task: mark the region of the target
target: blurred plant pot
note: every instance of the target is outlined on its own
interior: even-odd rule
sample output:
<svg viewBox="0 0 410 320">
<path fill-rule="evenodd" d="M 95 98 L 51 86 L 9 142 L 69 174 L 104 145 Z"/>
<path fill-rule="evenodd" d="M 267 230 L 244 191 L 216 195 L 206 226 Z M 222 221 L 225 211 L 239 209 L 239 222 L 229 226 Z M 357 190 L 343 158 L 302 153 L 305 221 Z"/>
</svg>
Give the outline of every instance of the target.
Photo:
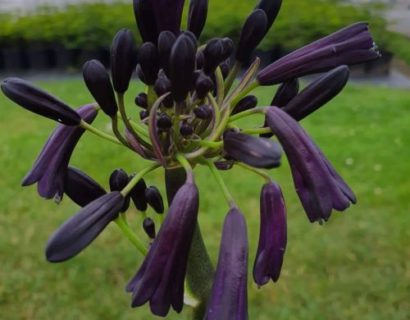
<svg viewBox="0 0 410 320">
<path fill-rule="evenodd" d="M 55 59 L 55 63 L 54 67 L 61 70 L 65 70 L 74 66 L 75 66 L 76 57 L 78 54 L 78 50 L 74 49 L 65 48 L 64 46 L 58 44 L 54 44 L 56 45 L 53 45 L 53 50 Z"/>
<path fill-rule="evenodd" d="M 50 45 L 34 44 L 27 47 L 27 54 L 28 62 L 30 69 L 37 70 L 46 70 L 54 67 L 56 63 L 55 60 L 55 56 L 51 46 Z"/>
</svg>

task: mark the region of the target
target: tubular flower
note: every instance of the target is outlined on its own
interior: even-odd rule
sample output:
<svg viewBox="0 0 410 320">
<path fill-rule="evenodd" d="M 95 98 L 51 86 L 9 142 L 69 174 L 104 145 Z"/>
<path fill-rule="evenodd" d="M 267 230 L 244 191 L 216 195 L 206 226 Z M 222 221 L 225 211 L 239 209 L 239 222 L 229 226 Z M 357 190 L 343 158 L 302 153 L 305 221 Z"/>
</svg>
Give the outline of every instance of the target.
<svg viewBox="0 0 410 320">
<path fill-rule="evenodd" d="M 248 246 L 246 222 L 240 211 L 236 208 L 232 208 L 226 216 L 223 228 L 218 261 L 211 294 L 207 309 L 206 315 L 204 319 L 208 320 L 231 319 L 243 320 L 248 319 L 247 300 L 247 274 L 248 252 Z"/>
<path fill-rule="evenodd" d="M 246 170 L 265 181 L 261 193 L 259 243 L 253 269 L 253 278 L 260 287 L 272 279 L 275 283 L 280 276 L 287 239 L 286 209 L 280 186 L 271 181 L 272 170 L 279 170 L 282 154 L 286 154 L 297 193 L 310 222 L 328 220 L 333 210 L 343 211 L 356 201 L 354 194 L 316 145 L 297 122 L 316 110 L 340 93 L 349 78 L 348 65 L 370 61 L 379 56 L 366 23 L 357 23 L 297 50 L 260 70 L 260 58 L 253 58 L 255 50 L 273 25 L 283 0 L 261 0 L 244 20 L 238 44 L 226 36 L 216 36 L 202 44 L 199 40 L 208 15 L 208 0 L 189 0 L 189 8 L 183 0 L 133 0 L 134 13 L 142 41 L 137 47 L 132 31 L 121 28 L 111 42 L 111 76 L 99 62 L 92 60 L 83 67 L 86 86 L 99 105 L 90 105 L 74 110 L 65 103 L 21 79 L 8 78 L 0 85 L 4 94 L 25 109 L 62 123 L 55 129 L 23 182 L 24 186 L 37 183 L 40 196 L 60 200 L 64 193 L 83 208 L 56 231 L 47 244 L 45 257 L 52 262 L 65 261 L 79 254 L 112 222 L 141 256 L 137 271 L 125 288 L 131 294 L 132 308 L 148 304 L 153 314 L 166 317 L 171 309 L 181 313 L 184 303 L 193 307 L 195 319 L 224 320 L 248 319 L 247 286 L 248 246 L 246 222 L 223 176 L 240 169 Z M 217 266 L 215 271 L 202 237 L 199 212 L 199 190 L 195 183 L 195 173 L 198 167 L 203 167 L 221 191 L 229 211 L 225 219 Z M 106 173 L 105 184 L 100 184 L 89 176 L 101 176 L 101 172 L 90 175 L 69 166 L 70 158 L 77 143 L 86 130 L 101 141 L 111 143 L 114 158 L 121 150 L 145 161 L 131 160 L 129 164 L 141 164 L 131 175 L 120 169 Z M 256 87 L 279 84 L 270 106 L 262 106 Z M 99 108 L 109 115 L 110 131 L 98 129 L 93 123 Z M 299 92 L 299 77 L 326 71 Z M 160 168 L 164 170 L 164 187 L 152 183 L 150 173 Z M 137 215 L 141 225 L 136 228 L 127 222 L 130 215 Z M 266 116 L 263 126 L 247 119 L 256 115 Z M 134 86 L 132 76 L 134 70 L 142 83 Z M 182 16 L 187 19 L 187 30 L 181 30 Z M 92 158 L 95 170 L 99 170 L 98 160 Z M 129 95 L 132 87 L 144 88 Z M 242 70 L 246 62 L 251 62 L 247 70 Z M 161 194 L 167 195 L 168 205 L 164 201 Z M 251 237 L 256 238 L 255 230 L 250 230 Z M 134 98 L 133 105 L 128 105 L 129 98 Z"/>
<path fill-rule="evenodd" d="M 253 270 L 254 281 L 260 286 L 265 285 L 271 278 L 275 283 L 279 278 L 287 241 L 286 209 L 281 189 L 275 182 L 269 182 L 263 186 L 260 197 L 260 227 L 259 242 Z"/>
<path fill-rule="evenodd" d="M 376 49 L 374 42 L 368 29 L 367 23 L 357 23 L 332 34 L 295 51 L 269 65 L 258 74 L 258 80 L 261 85 L 271 85 L 310 74 L 326 71 L 343 64 L 352 65 L 376 59 L 381 56 Z"/>
<path fill-rule="evenodd" d="M 33 166 L 33 167 L 23 180 L 22 185 L 28 186 L 38 182 L 38 191 L 39 195 L 47 199 L 56 198 L 57 202 L 62 198 L 64 191 L 64 186 L 67 169 L 67 167 L 74 149 L 85 130 L 80 127 L 74 127 L 63 125 L 58 125 L 49 138 Z M 77 110 L 78 113 L 86 122 L 91 123 L 97 115 L 97 111 L 94 105 L 86 105 Z"/>
<path fill-rule="evenodd" d="M 291 167 L 295 188 L 310 221 L 312 222 L 324 220 L 327 221 L 331 214 L 332 209 L 343 211 L 349 207 L 350 202 L 355 203 L 356 199 L 354 194 L 344 181 L 336 172 L 322 153 L 299 124 L 285 112 L 276 107 L 272 107 L 267 110 L 266 114 L 268 125 L 279 140 L 288 158 Z"/>
<path fill-rule="evenodd" d="M 162 316 L 166 316 L 171 306 L 175 311 L 180 312 L 183 306 L 184 280 L 187 264 L 188 255 L 197 218 L 199 202 L 198 190 L 193 180 L 193 177 L 188 177 L 187 181 L 177 192 L 172 202 L 164 222 L 143 263 L 136 274 L 129 283 L 127 287 L 127 291 L 132 293 L 132 306 L 135 307 L 142 305 L 149 301 L 151 310 L 155 315 Z"/>
</svg>

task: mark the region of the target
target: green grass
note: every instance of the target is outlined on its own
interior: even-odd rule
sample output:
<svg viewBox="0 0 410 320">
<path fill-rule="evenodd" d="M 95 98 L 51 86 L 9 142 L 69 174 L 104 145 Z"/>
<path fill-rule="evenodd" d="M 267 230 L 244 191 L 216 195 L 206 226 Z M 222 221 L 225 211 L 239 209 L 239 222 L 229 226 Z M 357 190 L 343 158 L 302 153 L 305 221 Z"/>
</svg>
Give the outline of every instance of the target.
<svg viewBox="0 0 410 320">
<path fill-rule="evenodd" d="M 325 226 L 309 223 L 294 192 L 287 163 L 271 173 L 282 186 L 288 207 L 289 241 L 281 278 L 278 284 L 270 284 L 258 290 L 249 277 L 249 305 L 250 319 L 301 319 L 305 320 L 340 319 L 376 320 L 380 319 L 408 319 L 410 312 L 410 216 L 409 208 L 410 174 L 410 92 L 379 87 L 348 86 L 342 95 L 302 123 L 335 166 L 356 192 L 359 200 L 358 204 L 344 213 L 335 213 Z M 44 245 L 51 233 L 78 208 L 66 199 L 58 206 L 37 196 L 35 187 L 21 188 L 20 181 L 31 166 L 49 133 L 56 124 L 25 111 L 0 97 L 0 319 L 152 319 L 147 306 L 134 310 L 129 307 L 130 297 L 123 291 L 127 280 L 133 275 L 142 258 L 112 224 L 87 250 L 71 261 L 64 264 L 48 264 L 44 257 Z M 108 143 L 103 146 L 97 138 L 85 134 L 71 162 L 84 170 L 106 186 L 111 170 L 118 167 L 133 171 L 141 169 L 144 163 L 132 154 Z M 222 222 L 227 209 L 220 192 L 206 170 L 200 169 L 197 173 L 197 180 L 201 193 L 200 221 L 212 259 L 216 261 Z M 222 174 L 247 218 L 250 241 L 250 268 L 252 267 L 258 236 L 259 193 L 262 181 L 258 177 L 238 169 Z M 45 87 L 74 106 L 89 102 L 91 98 L 78 80 L 40 83 Z M 260 89 L 261 103 L 267 103 L 271 98 L 274 89 Z M 149 176 L 148 182 L 162 187 L 161 172 Z M 181 316 L 171 312 L 169 319 L 189 319 L 189 308 L 185 308 Z M 107 120 L 102 114 L 96 123 L 100 128 L 106 128 Z"/>
</svg>

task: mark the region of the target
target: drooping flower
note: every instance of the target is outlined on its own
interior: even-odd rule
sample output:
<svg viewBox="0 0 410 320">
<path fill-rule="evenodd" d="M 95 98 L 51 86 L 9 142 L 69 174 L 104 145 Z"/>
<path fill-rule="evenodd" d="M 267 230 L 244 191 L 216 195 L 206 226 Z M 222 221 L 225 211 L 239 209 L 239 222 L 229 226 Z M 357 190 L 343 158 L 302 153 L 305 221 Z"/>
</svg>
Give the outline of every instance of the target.
<svg viewBox="0 0 410 320">
<path fill-rule="evenodd" d="M 80 206 L 83 207 L 87 205 L 91 202 L 104 195 L 106 192 L 98 183 L 86 174 L 80 170 L 76 168 L 72 167 L 68 167 L 67 169 L 64 186 L 64 193 L 73 201 Z"/>
<path fill-rule="evenodd" d="M 149 301 L 152 313 L 159 316 L 167 316 L 171 305 L 175 311 L 180 312 L 183 306 L 184 284 L 188 255 L 197 219 L 199 201 L 198 190 L 193 180 L 193 176 L 188 176 L 186 182 L 177 192 L 172 202 L 162 226 L 147 255 L 143 263 L 134 277 L 132 278 L 127 287 L 127 291 L 132 293 L 132 307 L 140 306 Z"/>
<path fill-rule="evenodd" d="M 376 49 L 374 42 L 369 31 L 367 23 L 356 23 L 310 44 L 295 51 L 274 62 L 258 73 L 257 79 L 261 85 L 271 85 L 280 83 L 291 79 L 298 78 L 305 75 L 327 71 L 343 64 L 352 65 L 376 59 L 381 56 Z"/>
<path fill-rule="evenodd" d="M 324 220 L 328 220 L 333 209 L 343 211 L 350 206 L 350 202 L 355 203 L 356 199 L 354 194 L 342 178 L 338 175 L 329 162 L 303 129 L 292 117 L 282 110 L 276 107 L 270 107 L 266 113 L 266 118 L 269 126 L 280 142 L 287 156 L 291 169 L 296 190 L 309 219 L 312 222 Z"/>
<path fill-rule="evenodd" d="M 120 192 L 111 192 L 106 194 L 90 203 L 69 219 L 52 235 L 47 244 L 46 251 L 47 260 L 51 262 L 63 262 L 75 256 L 88 246 L 105 228 L 107 225 L 117 217 L 124 204 L 124 199 Z"/>
<path fill-rule="evenodd" d="M 248 249 L 247 231 L 245 218 L 237 208 L 231 208 L 226 217 L 224 223 L 217 267 L 213 282 L 212 290 L 204 320 L 218 320 L 227 319 L 244 320 L 248 319 L 247 300 L 247 281 Z"/>
<path fill-rule="evenodd" d="M 275 283 L 279 278 L 287 241 L 286 209 L 281 189 L 275 182 L 269 182 L 263 186 L 260 197 L 260 227 L 259 242 L 253 270 L 254 281 L 260 286 L 265 285 L 271 278 Z"/>
<path fill-rule="evenodd" d="M 38 191 L 39 195 L 47 199 L 56 198 L 57 201 L 61 199 L 63 195 L 65 178 L 68 164 L 75 147 L 85 130 L 80 127 L 73 127 L 60 124 L 53 132 L 50 136 L 33 166 L 33 167 L 23 180 L 22 185 L 28 186 L 38 182 Z M 82 107 L 77 110 L 78 113 L 84 121 L 91 123 L 96 118 L 97 112 L 95 105 L 90 104 Z"/>
</svg>

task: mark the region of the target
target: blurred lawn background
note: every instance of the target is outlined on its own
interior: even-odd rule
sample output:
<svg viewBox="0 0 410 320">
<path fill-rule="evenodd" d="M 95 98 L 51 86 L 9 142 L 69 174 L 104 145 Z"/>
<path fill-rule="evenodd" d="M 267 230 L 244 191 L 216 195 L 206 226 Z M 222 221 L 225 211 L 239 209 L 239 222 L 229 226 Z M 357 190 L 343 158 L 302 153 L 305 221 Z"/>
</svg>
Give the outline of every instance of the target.
<svg viewBox="0 0 410 320">
<path fill-rule="evenodd" d="M 249 272 L 249 304 L 250 320 L 293 319 L 314 320 L 327 319 L 394 320 L 409 319 L 410 313 L 410 164 L 410 92 L 405 90 L 349 84 L 343 93 L 321 110 L 302 122 L 304 126 L 357 194 L 359 203 L 344 213 L 335 213 L 325 226 L 309 223 L 293 190 L 289 169 L 285 159 L 282 167 L 270 173 L 282 185 L 288 208 L 289 241 L 281 278 L 277 284 L 271 283 L 259 290 L 253 283 Z M 110 225 L 90 247 L 73 260 L 63 264 L 48 264 L 44 257 L 44 246 L 51 233 L 63 222 L 79 209 L 66 198 L 60 205 L 39 198 L 34 187 L 22 188 L 19 183 L 31 166 L 55 124 L 21 109 L 0 96 L 0 319 L 152 319 L 147 306 L 134 310 L 129 307 L 130 298 L 124 291 L 125 284 L 133 275 L 142 259 L 114 225 Z M 111 170 L 120 167 L 130 172 L 139 171 L 145 163 L 130 152 L 86 133 L 78 146 L 71 163 L 85 171 L 106 187 Z M 198 169 L 197 180 L 201 194 L 200 222 L 213 262 L 217 259 L 221 227 L 227 207 L 216 184 L 205 169 Z M 250 248 L 250 271 L 252 266 L 258 238 L 259 220 L 259 191 L 263 182 L 260 178 L 238 168 L 222 174 L 248 221 Z M 93 100 L 79 79 L 36 82 L 73 106 L 79 106 Z M 258 89 L 261 105 L 269 103 L 275 89 Z M 157 185 L 163 191 L 162 171 L 148 176 L 147 183 Z M 138 214 L 130 210 L 129 215 L 135 228 L 142 236 Z M 108 131 L 108 119 L 102 113 L 94 124 Z M 187 306 L 181 315 L 171 313 L 169 319 L 190 319 L 190 312 Z M 129 109 L 133 109 L 132 97 L 138 92 L 135 82 L 127 97 Z M 242 123 L 250 127 L 261 123 L 259 119 Z"/>
</svg>

